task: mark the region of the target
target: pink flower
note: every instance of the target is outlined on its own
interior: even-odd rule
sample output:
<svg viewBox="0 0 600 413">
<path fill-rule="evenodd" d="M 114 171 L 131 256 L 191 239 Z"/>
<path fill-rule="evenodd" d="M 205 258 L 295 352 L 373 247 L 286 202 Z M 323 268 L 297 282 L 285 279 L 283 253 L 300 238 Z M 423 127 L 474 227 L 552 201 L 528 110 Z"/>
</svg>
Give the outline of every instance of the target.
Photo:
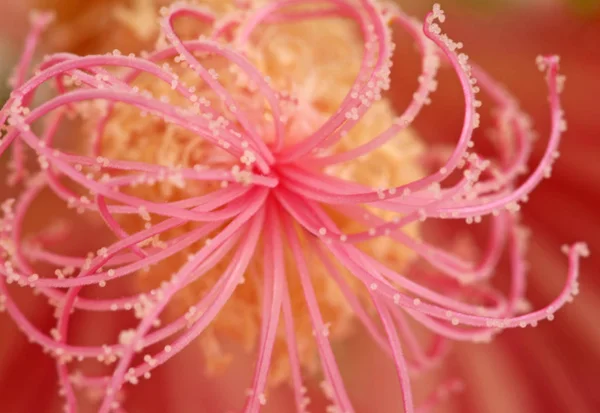
<svg viewBox="0 0 600 413">
<path fill-rule="evenodd" d="M 267 403 L 268 382 L 290 381 L 296 411 L 307 409 L 303 370 L 316 375 L 312 354 L 320 359 L 323 391 L 332 404 L 328 411 L 350 412 L 355 410 L 329 341 L 343 341 L 349 320 L 357 318 L 395 365 L 405 412 L 426 411 L 461 385 L 452 378 L 415 408 L 409 375 L 432 368 L 445 353 L 446 340 L 486 342 L 506 328 L 535 326 L 544 319 L 552 320 L 556 311 L 577 294 L 579 257 L 589 254 L 584 243 L 564 248 L 570 266 L 563 289 L 549 305 L 531 311 L 525 299 L 526 234 L 517 219 L 521 204 L 543 179 L 549 177 L 566 124 L 559 99 L 565 78 L 558 74 L 559 57 L 538 57 L 538 67 L 545 73 L 550 95 L 551 132 L 540 163 L 524 178 L 533 136 L 529 120 L 511 96 L 460 50 L 464 47 L 441 32 L 445 15 L 437 4 L 422 26 L 394 7 L 369 1 L 323 0 L 308 8 L 304 2 L 290 0 L 257 5 L 243 4 L 220 13 L 179 2 L 164 10 L 157 50 L 137 56 L 120 54 L 77 56 L 63 53 L 49 56 L 27 81 L 26 74 L 40 31 L 49 23 L 49 15 L 37 15 L 14 81 L 14 89 L 0 115 L 7 126 L 0 153 L 12 149 L 12 183 L 27 179 L 24 191 L 3 203 L 0 273 L 0 303 L 26 336 L 54 357 L 67 412 L 77 411 L 79 390 L 96 391 L 100 413 L 127 407 L 127 384 L 137 384 L 203 334 L 202 345 L 210 369 L 217 370 L 231 361 L 220 334 L 252 348 L 258 341 L 258 355 L 243 411 L 255 412 Z M 421 147 L 409 128 L 437 87 L 436 76 L 440 59 L 450 64 L 460 81 L 465 109 L 460 135 L 450 153 L 430 151 L 424 158 L 437 169 L 426 175 L 415 162 Z M 280 25 L 294 30 L 294 26 L 332 18 L 352 21 L 361 43 L 348 39 L 348 53 L 360 56 L 356 73 L 333 72 L 294 44 L 296 33 L 280 44 L 260 31 Z M 405 111 L 392 119 L 386 106 L 393 49 L 390 25 L 402 27 L 415 39 L 423 56 L 418 88 Z M 491 225 L 481 261 L 471 262 L 419 236 L 419 224 L 431 220 L 463 220 L 472 225 L 485 220 Z M 22 310 L 11 284 L 29 288 L 47 299 L 59 321 L 48 333 L 31 322 Z M 473 134 L 480 124 L 478 93 L 486 94 L 495 106 L 496 153 L 488 158 L 474 152 Z M 82 217 L 52 211 L 53 222 L 26 230 L 27 215 L 42 192 L 47 190 Z M 90 323 L 77 323 L 77 313 L 99 313 L 91 317 L 109 317 L 119 332 L 112 342 L 95 343 Z M 488 283 L 505 251 L 510 261 L 509 291 L 505 296 Z M 32 104 L 35 91 L 46 82 L 54 82 L 58 94 L 38 105 Z M 26 178 L 25 147 L 36 153 L 40 171 Z M 350 78 L 350 89 L 321 93 L 338 78 Z M 428 349 L 415 331 L 427 331 L 434 344 Z M 310 45 L 324 54 L 335 53 L 331 44 Z M 83 137 L 84 143 L 60 138 L 61 131 Z M 98 239 L 88 241 L 80 228 L 91 228 Z M 174 20 L 186 17 L 195 23 L 175 28 Z M 76 325 L 85 344 L 71 342 Z M 92 254 L 72 255 L 95 244 L 100 244 Z M 294 84 L 295 69 L 302 73 L 302 84 Z M 410 167 L 407 171 L 391 162 L 400 160 Z M 130 295 L 131 286 L 148 290 Z M 381 133 L 363 136 L 386 124 Z M 87 359 L 109 366 L 88 366 Z M 412 262 L 418 256 L 428 265 Z M 203 37 L 195 31 L 207 27 Z"/>
</svg>

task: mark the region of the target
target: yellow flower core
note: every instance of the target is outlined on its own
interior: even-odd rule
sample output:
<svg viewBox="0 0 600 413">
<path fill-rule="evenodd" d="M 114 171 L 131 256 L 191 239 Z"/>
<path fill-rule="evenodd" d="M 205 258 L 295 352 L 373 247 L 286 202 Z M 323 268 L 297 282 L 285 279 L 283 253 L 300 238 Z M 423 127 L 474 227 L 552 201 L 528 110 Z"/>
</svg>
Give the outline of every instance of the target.
<svg viewBox="0 0 600 413">
<path fill-rule="evenodd" d="M 246 55 L 265 76 L 269 76 L 274 89 L 287 92 L 299 99 L 299 107 L 287 112 L 286 142 L 294 142 L 305 138 L 334 113 L 354 82 L 362 60 L 362 40 L 354 22 L 331 18 L 304 22 L 262 26 L 252 37 Z M 202 165 L 231 167 L 236 160 L 190 132 L 150 115 L 146 116 L 135 107 L 118 104 L 111 115 L 102 139 L 102 155 L 111 158 L 152 163 L 172 167 Z M 257 251 L 245 279 L 216 319 L 197 341 L 205 356 L 208 371 L 213 372 L 225 367 L 232 357 L 228 349 L 237 346 L 248 352 L 256 347 L 261 328 L 262 251 Z M 329 174 L 372 187 L 383 188 L 400 185 L 423 176 L 418 162 L 423 148 L 414 133 L 408 131 L 400 134 L 383 146 L 363 157 L 328 169 Z M 353 312 L 323 265 L 308 256 L 311 274 L 324 320 L 331 325 L 330 338 L 334 343 L 348 336 L 354 321 Z M 218 57 L 198 56 L 199 61 L 208 68 L 214 69 L 220 82 L 247 112 L 267 141 L 271 140 L 268 107 L 249 90 L 240 72 Z M 317 351 L 310 320 L 294 263 L 288 259 L 286 269 L 293 309 L 300 359 L 305 369 L 314 372 L 318 365 Z M 376 102 L 360 122 L 332 151 L 341 152 L 368 141 L 390 126 L 395 116 L 391 101 L 386 98 Z M 169 181 L 128 188 L 129 193 L 152 201 L 169 202 L 204 194 L 217 188 L 219 184 L 187 183 L 183 185 Z M 116 19 L 139 37 L 140 45 L 159 29 L 158 18 L 151 2 L 139 0 L 133 9 L 117 8 Z M 188 255 L 204 244 L 205 240 L 135 276 L 138 288 L 146 290 L 157 287 L 171 276 L 186 260 Z M 402 271 L 413 258 L 411 251 L 384 237 L 361 245 L 364 250 L 394 269 Z M 169 308 L 169 317 L 181 314 L 201 298 L 220 276 L 226 264 L 226 260 L 180 293 Z M 213 108 L 220 109 L 222 104 L 195 73 L 185 65 L 171 59 L 167 62 L 183 84 L 194 89 L 200 100 L 207 99 Z M 166 96 L 173 105 L 191 105 L 167 84 L 145 75 L 136 79 L 133 84 L 158 98 Z M 280 325 L 274 352 L 270 380 L 274 385 L 287 379 L 289 371 L 284 333 Z M 182 18 L 175 26 L 182 39 L 196 39 L 208 28 Z M 143 229 L 144 220 L 137 217 L 125 217 L 118 222 L 129 232 Z M 202 3 L 221 13 L 234 9 L 231 1 L 215 0 Z M 357 295 L 365 303 L 369 294 L 350 275 L 343 272 Z M 361 229 L 360 225 L 331 213 L 344 231 L 351 232 Z M 190 223 L 152 241 L 157 244 L 196 226 Z M 418 236 L 418 225 L 406 227 L 407 234 Z M 150 217 L 153 223 L 159 222 L 157 217 Z M 87 124 L 93 128 L 93 118 Z"/>
</svg>

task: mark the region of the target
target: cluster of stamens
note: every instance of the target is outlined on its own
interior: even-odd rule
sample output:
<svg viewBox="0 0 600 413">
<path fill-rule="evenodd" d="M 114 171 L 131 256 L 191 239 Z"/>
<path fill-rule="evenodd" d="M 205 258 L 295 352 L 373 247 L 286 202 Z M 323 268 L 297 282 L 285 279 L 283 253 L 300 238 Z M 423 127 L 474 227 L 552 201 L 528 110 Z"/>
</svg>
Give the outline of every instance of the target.
<svg viewBox="0 0 600 413">
<path fill-rule="evenodd" d="M 583 243 L 566 248 L 570 267 L 563 291 L 545 308 L 529 312 L 525 300 L 525 237 L 516 215 L 531 192 L 551 171 L 565 123 L 559 99 L 564 79 L 558 75 L 558 57 L 541 57 L 538 61 L 549 86 L 552 129 L 544 156 L 534 170 L 522 180 L 530 154 L 533 134 L 529 121 L 512 97 L 460 51 L 464 46 L 442 33 L 443 11 L 436 5 L 422 26 L 393 6 L 381 6 L 373 0 L 323 0 L 303 9 L 301 0 L 286 0 L 255 6 L 249 1 L 241 11 L 219 17 L 207 9 L 179 2 L 161 11 L 159 45 L 155 52 L 125 56 L 118 52 L 80 57 L 64 53 L 48 56 L 28 81 L 24 78 L 40 31 L 50 21 L 46 15 L 37 15 L 14 81 L 14 90 L 0 113 L 4 136 L 0 141 L 0 155 L 12 147 L 12 182 L 22 181 L 27 175 L 23 153 L 26 147 L 36 154 L 40 170 L 27 181 L 20 197 L 3 202 L 0 224 L 0 310 L 7 310 L 19 328 L 57 360 L 57 369 L 68 413 L 77 411 L 75 388 L 102 389 L 100 413 L 121 409 L 117 396 L 126 383 L 135 384 L 183 349 L 210 326 L 240 284 L 245 283 L 252 262 L 258 254 L 262 263 L 262 296 L 258 359 L 244 412 L 256 412 L 265 404 L 269 369 L 280 318 L 284 327 L 297 411 L 305 412 L 308 404 L 299 360 L 290 295 L 286 261 L 291 256 L 306 305 L 322 366 L 324 390 L 332 402 L 331 412 L 353 412 L 330 343 L 330 325 L 321 315 L 307 256 L 315 257 L 337 284 L 356 316 L 396 365 L 406 412 L 414 411 L 408 372 L 429 368 L 445 353 L 441 344 L 432 352 L 420 347 L 407 321 L 411 317 L 435 335 L 437 344 L 452 340 L 488 341 L 504 328 L 535 326 L 542 319 L 552 320 L 556 311 L 578 293 L 578 258 L 589 254 Z M 260 27 L 330 17 L 352 20 L 364 41 L 363 60 L 357 77 L 336 112 L 309 134 L 288 140 L 289 122 L 304 111 L 302 98 L 280 90 L 252 64 L 252 36 Z M 465 106 L 464 121 L 455 147 L 435 172 L 403 185 L 375 189 L 336 176 L 339 167 L 380 148 L 410 126 L 437 87 L 435 78 L 441 59 L 448 61 L 461 83 Z M 168 166 L 107 156 L 102 144 L 113 115 L 120 106 L 134 107 L 142 116 L 180 127 L 216 154 L 205 163 Z M 404 28 L 414 37 L 422 54 L 422 72 L 411 103 L 386 131 L 345 152 L 336 149 L 390 87 L 393 46 L 390 26 Z M 49 246 L 67 242 L 76 227 L 51 226 L 31 239 L 23 236 L 27 213 L 41 193 L 49 190 L 78 214 L 94 214 L 116 240 L 81 258 L 52 251 Z M 480 262 L 471 263 L 403 231 L 407 226 L 433 219 L 480 223 L 486 216 L 490 223 L 489 239 Z M 88 346 L 68 344 L 69 322 L 73 311 L 133 313 L 140 323 L 119 333 L 117 343 Z M 180 268 L 148 292 L 116 298 L 93 298 L 80 294 L 86 287 L 106 287 L 127 277 L 138 276 L 181 252 L 188 254 Z M 413 251 L 436 270 L 437 276 L 416 280 L 375 259 L 358 245 L 384 239 Z M 45 296 L 56 310 L 57 324 L 48 334 L 36 328 L 11 297 L 9 284 L 28 287 Z M 484 92 L 497 108 L 499 159 L 485 159 L 474 152 L 473 133 L 480 125 L 480 92 Z M 220 275 L 214 284 L 181 316 L 165 323 L 160 316 L 177 296 L 219 264 Z M 73 117 L 84 119 L 90 128 L 89 153 L 65 150 L 55 138 L 64 123 Z M 239 87 L 260 105 L 263 116 L 258 121 L 250 105 L 222 85 L 220 73 L 202 63 L 214 55 L 227 61 Z M 505 249 L 510 259 L 512 288 L 506 297 L 487 284 Z M 172 22 L 183 15 L 213 29 L 199 40 L 181 40 Z M 89 359 L 111 366 L 110 375 L 92 376 L 69 371 L 69 363 Z M 166 191 L 181 191 L 182 199 L 166 202 L 137 196 L 136 188 L 161 186 Z M 134 84 L 142 74 L 169 85 L 173 95 L 155 96 Z M 201 94 L 197 85 L 188 85 L 166 59 L 195 73 L 208 92 Z M 32 103 L 37 89 L 53 81 L 57 95 L 36 106 Z M 369 313 L 350 285 L 347 274 L 360 284 L 376 309 Z M 461 387 L 453 380 L 430 398 L 426 406 Z M 329 211 L 362 227 L 356 232 L 345 232 Z M 211 188 L 195 197 L 188 188 Z M 54 268 L 48 273 L 35 268 L 40 263 Z M 139 225 L 127 227 L 126 221 L 136 219 Z"/>
</svg>

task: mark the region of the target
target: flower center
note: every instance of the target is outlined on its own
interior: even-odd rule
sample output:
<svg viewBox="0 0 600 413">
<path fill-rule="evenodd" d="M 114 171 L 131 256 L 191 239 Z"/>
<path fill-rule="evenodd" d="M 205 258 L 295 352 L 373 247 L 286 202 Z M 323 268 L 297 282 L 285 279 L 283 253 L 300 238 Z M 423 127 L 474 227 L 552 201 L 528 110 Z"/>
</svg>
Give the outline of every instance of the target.
<svg viewBox="0 0 600 413">
<path fill-rule="evenodd" d="M 254 185 L 253 174 L 259 172 L 260 144 L 250 138 L 257 137 L 273 155 L 270 174 L 278 180 L 277 191 L 300 170 L 324 172 L 333 178 L 341 178 L 373 188 L 395 187 L 419 178 L 422 172 L 419 164 L 422 148 L 416 136 L 410 130 L 400 133 L 385 144 L 363 156 L 328 167 L 307 165 L 302 162 L 281 163 L 280 153 L 311 137 L 327 119 L 334 115 L 359 73 L 363 56 L 362 40 L 356 23 L 338 18 L 270 25 L 257 28 L 242 49 L 251 63 L 277 92 L 281 110 L 278 116 L 283 126 L 282 142 L 278 143 L 273 108 L 261 92 L 260 84 L 248 78 L 247 72 L 218 55 L 207 53 L 193 53 L 194 59 L 208 71 L 210 79 L 203 79 L 188 58 L 175 54 L 157 60 L 163 69 L 176 75 L 177 84 L 161 82 L 146 74 L 131 78 L 131 84 L 137 91 L 174 106 L 197 112 L 209 120 L 216 137 L 224 126 L 232 126 L 245 131 L 249 137 L 240 139 L 241 155 L 236 157 L 227 151 L 229 143 L 224 138 L 216 145 L 205 137 L 161 118 L 140 111 L 137 107 L 119 103 L 112 108 L 98 142 L 101 157 L 165 166 L 165 179 L 142 179 L 124 190 L 131 195 L 153 202 L 178 203 L 229 188 L 229 181 L 188 181 L 177 175 L 177 169 L 191 168 L 197 170 L 220 169 L 232 172 L 236 182 L 249 189 Z M 260 335 L 263 255 L 259 246 L 241 284 L 215 320 L 200 337 L 199 344 L 206 357 L 207 369 L 212 372 L 222 369 L 232 360 L 232 352 L 253 350 Z M 334 342 L 347 337 L 352 330 L 355 315 L 329 271 L 319 259 L 309 257 L 308 262 L 319 306 Z M 318 367 L 317 349 L 306 303 L 293 260 L 285 259 L 300 359 L 305 369 L 315 371 Z M 358 123 L 336 144 L 322 151 L 324 155 L 340 154 L 365 143 L 390 127 L 395 116 L 390 99 L 376 100 Z M 140 272 L 136 280 L 138 288 L 145 290 L 157 289 L 198 250 L 211 241 L 222 225 L 176 254 Z M 169 317 L 179 317 L 183 312 L 192 323 L 199 314 L 194 304 L 218 282 L 227 265 L 228 259 L 224 259 L 179 293 L 171 303 Z M 361 245 L 362 249 L 396 270 L 403 270 L 413 257 L 413 252 L 386 239 L 378 238 Z M 280 325 L 276 340 L 270 377 L 274 385 L 290 377 L 284 331 Z M 134 233 L 161 222 L 161 218 L 141 210 L 139 216 L 118 217 L 118 223 L 127 233 Z M 158 248 L 199 228 L 199 223 L 189 222 L 154 237 L 148 242 Z M 354 221 L 330 209 L 329 215 L 342 231 L 350 233 L 365 229 Z M 182 20 L 174 26 L 183 39 L 197 39 L 202 30 Z M 369 301 L 368 292 L 344 270 L 339 270 L 359 300 Z M 98 116 L 81 112 L 92 117 L 84 124 L 92 136 L 98 127 Z M 231 98 L 230 102 L 209 83 L 216 80 Z M 418 236 L 418 224 L 406 226 L 405 231 L 412 236 Z M 186 100 L 175 89 L 181 85 L 190 93 Z M 379 212 L 382 218 L 391 219 L 386 213 Z"/>
</svg>

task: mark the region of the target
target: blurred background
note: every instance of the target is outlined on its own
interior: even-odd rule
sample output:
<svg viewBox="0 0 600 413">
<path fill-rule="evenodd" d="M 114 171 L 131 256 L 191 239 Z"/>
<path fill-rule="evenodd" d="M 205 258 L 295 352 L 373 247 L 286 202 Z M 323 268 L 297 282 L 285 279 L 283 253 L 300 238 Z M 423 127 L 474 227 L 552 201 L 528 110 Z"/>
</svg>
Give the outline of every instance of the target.
<svg viewBox="0 0 600 413">
<path fill-rule="evenodd" d="M 517 96 L 526 112 L 530 114 L 540 135 L 532 162 L 539 159 L 547 138 L 549 120 L 546 85 L 535 64 L 535 57 L 540 54 L 560 54 L 561 70 L 568 78 L 563 102 L 569 127 L 560 149 L 561 157 L 554 168 L 552 179 L 543 182 L 523 208 L 524 223 L 533 231 L 528 257 L 531 264 L 528 295 L 535 308 L 546 305 L 560 290 L 566 274 L 566 259 L 559 249 L 562 244 L 583 240 L 588 242 L 592 255 L 582 263 L 581 292 L 576 301 L 561 311 L 553 322 L 544 322 L 537 328 L 505 332 L 491 345 L 456 345 L 440 376 L 450 374 L 464 379 L 468 390 L 440 407 L 439 412 L 528 413 L 599 413 L 600 406 L 600 267 L 600 0 L 440 0 L 448 18 L 444 31 L 464 43 L 466 53 Z M 57 9 L 57 23 L 44 39 L 44 50 L 68 50 L 80 53 L 112 50 L 111 40 L 123 36 L 110 16 L 112 8 L 129 3 L 123 0 L 0 0 L 0 102 L 9 94 L 6 80 L 19 54 L 27 29 L 27 13 L 33 7 Z M 436 144 L 453 142 L 459 134 L 463 110 L 458 85 L 451 71 L 443 70 L 440 75 L 440 88 L 433 96 L 433 104 L 417 119 L 416 126 L 424 140 Z M 357 393 L 358 411 L 387 413 L 397 396 L 396 380 L 360 382 L 361 392 Z M 413 49 L 399 47 L 393 73 L 393 95 L 400 108 L 415 86 L 418 63 Z M 393 368 L 387 360 L 379 357 L 370 343 L 357 338 L 343 351 L 353 355 L 353 364 L 344 370 L 378 369 L 383 377 L 393 377 Z M 421 19 L 434 2 L 429 0 L 397 0 L 405 10 Z M 12 400 L 5 390 L 14 387 L 14 377 L 2 371 L 2 354 L 0 350 L 0 396 L 1 407 Z M 0 406 L 0 412 L 29 413 L 30 410 L 3 410 Z M 135 47 L 120 39 L 119 48 Z M 22 351 L 32 351 L 25 343 Z M 399 44 L 405 39 L 398 33 Z"/>
</svg>

